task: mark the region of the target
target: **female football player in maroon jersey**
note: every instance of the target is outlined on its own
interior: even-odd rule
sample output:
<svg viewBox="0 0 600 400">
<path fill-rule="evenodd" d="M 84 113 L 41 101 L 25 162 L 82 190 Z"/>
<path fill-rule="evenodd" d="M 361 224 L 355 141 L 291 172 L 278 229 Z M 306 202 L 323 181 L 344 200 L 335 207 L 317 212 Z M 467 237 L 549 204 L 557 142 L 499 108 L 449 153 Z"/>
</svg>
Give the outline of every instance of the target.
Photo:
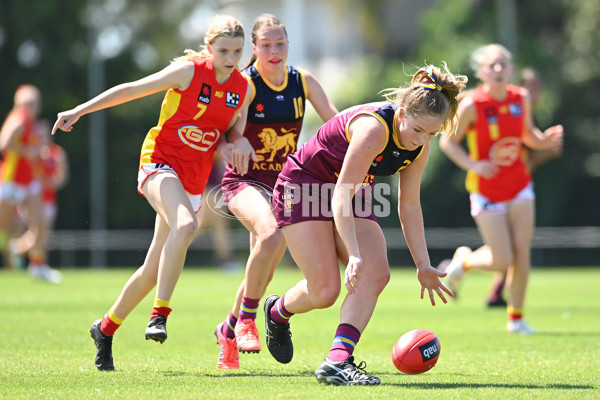
<svg viewBox="0 0 600 400">
<path fill-rule="evenodd" d="M 237 217 L 251 234 L 251 248 L 246 267 L 246 275 L 238 291 L 233 307 L 224 322 L 218 325 L 216 333 L 220 349 L 218 367 L 222 369 L 239 369 L 238 351 L 255 353 L 261 350 L 255 320 L 259 303 L 285 251 L 285 241 L 272 212 L 271 199 L 273 187 L 279 174 L 286 162 L 287 156 L 295 151 L 303 121 L 306 100 L 310 101 L 321 118 L 326 121 L 338 112 L 325 94 L 317 79 L 309 72 L 298 67 L 286 65 L 289 47 L 286 26 L 273 15 L 265 14 L 258 17 L 252 28 L 252 56 L 243 72 L 251 82 L 250 103 L 244 136 L 248 139 L 256 152 L 258 161 L 250 161 L 247 174 L 241 175 L 229 164 L 223 177 L 222 188 L 228 200 L 228 210 Z"/>
<path fill-rule="evenodd" d="M 281 363 L 289 363 L 294 355 L 289 322 L 292 315 L 332 306 L 339 297 L 341 289 L 339 262 L 345 264 L 344 283 L 347 290 L 340 312 L 340 319 L 329 354 L 314 374 L 320 382 L 342 385 L 377 385 L 381 379 L 366 374 L 363 365 L 354 363 L 353 351 L 370 319 L 380 294 L 390 279 L 390 272 L 385 241 L 382 230 L 374 217 L 386 214 L 385 204 L 380 208 L 374 207 L 383 185 L 374 184 L 375 177 L 399 174 L 398 211 L 405 238 L 417 269 L 417 277 L 421 286 L 421 298 L 427 293 L 433 306 L 436 294 L 446 303 L 445 294 L 453 295 L 439 279 L 445 275 L 431 265 L 424 236 L 424 228 L 420 200 L 421 177 L 430 153 L 430 141 L 442 132 L 449 133 L 454 129 L 458 94 L 466 83 L 466 77 L 453 75 L 449 71 L 430 66 L 417 70 L 409 86 L 390 90 L 386 97 L 387 101 L 358 105 L 341 112 L 320 127 L 317 133 L 295 153 L 290 156 L 276 183 L 273 197 L 275 217 L 285 236 L 290 252 L 305 277 L 281 297 L 271 294 L 264 302 L 267 346 L 274 358 Z"/>
</svg>

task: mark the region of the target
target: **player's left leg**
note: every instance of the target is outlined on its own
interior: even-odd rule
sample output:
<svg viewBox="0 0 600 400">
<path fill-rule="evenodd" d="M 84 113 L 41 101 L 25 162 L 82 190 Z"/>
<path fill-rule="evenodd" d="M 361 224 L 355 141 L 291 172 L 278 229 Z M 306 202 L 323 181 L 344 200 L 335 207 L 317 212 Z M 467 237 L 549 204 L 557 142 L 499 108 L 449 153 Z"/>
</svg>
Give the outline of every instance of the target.
<svg viewBox="0 0 600 400">
<path fill-rule="evenodd" d="M 514 201 L 509 206 L 508 220 L 510 221 L 512 244 L 514 251 L 514 259 L 513 268 L 509 269 L 507 280 L 510 293 L 508 300 L 508 321 L 507 329 L 511 332 L 526 334 L 536 333 L 523 322 L 523 312 L 526 293 L 530 273 L 531 261 L 531 242 L 534 230 L 535 208 L 535 204 L 533 199 Z"/>
<path fill-rule="evenodd" d="M 255 321 L 259 303 L 266 290 L 268 284 L 272 278 L 274 270 L 282 258 L 285 248 L 285 243 L 282 232 L 278 227 L 270 204 L 262 193 L 253 186 L 248 186 L 235 195 L 230 201 L 228 206 L 230 210 L 246 228 L 251 234 L 253 243 L 247 263 L 242 297 L 239 301 L 239 318 L 234 328 L 237 345 L 240 351 L 254 353 L 261 350 Z M 232 312 L 235 317 L 237 303 Z"/>
<path fill-rule="evenodd" d="M 124 286 L 117 300 L 101 319 L 94 322 L 89 330 L 90 334 L 96 345 L 96 353 L 95 364 L 99 371 L 114 371 L 114 366 L 112 352 L 112 343 L 114 334 L 129 314 L 150 291 L 155 287 L 157 278 L 159 261 L 162 249 L 169 233 L 169 227 L 158 214 L 156 218 L 154 235 L 143 265 L 131 276 Z"/>
<path fill-rule="evenodd" d="M 47 253 L 46 248 L 47 238 L 46 217 L 45 219 L 41 193 L 33 191 L 31 195 L 27 197 L 24 203 L 26 208 L 29 222 L 29 228 L 33 234 L 34 240 L 28 252 L 29 260 L 28 270 L 32 276 L 38 279 L 42 279 L 54 283 L 60 283 L 62 280 L 62 274 L 57 270 L 50 268 L 47 262 Z"/>
<path fill-rule="evenodd" d="M 358 273 L 355 293 L 346 295 L 340 311 L 340 323 L 336 330 L 330 352 L 315 373 L 317 380 L 321 382 L 342 385 L 376 385 L 380 383 L 380 378 L 368 375 L 364 370 L 366 363 L 362 362 L 357 366 L 354 362 L 353 352 L 360 338 L 372 315 L 379 296 L 389 281 L 390 275 L 386 244 L 381 228 L 374 220 L 355 218 L 356 233 L 362 260 Z M 346 265 L 348 261 L 348 255 L 340 237 L 336 231 L 336 247 L 341 262 Z"/>
<path fill-rule="evenodd" d="M 185 261 L 187 250 L 195 237 L 198 229 L 198 224 L 194 207 L 190 198 L 185 191 L 181 182 L 175 174 L 170 172 L 154 173 L 148 177 L 142 188 L 143 193 L 151 205 L 167 224 L 169 228 L 169 233 L 163 247 L 159 261 L 156 285 L 156 295 L 152 314 L 145 335 L 147 340 L 153 340 L 162 343 L 167 339 L 166 325 L 167 317 L 171 311 L 170 300 L 182 271 Z M 198 196 L 197 210 L 200 205 Z"/>
</svg>

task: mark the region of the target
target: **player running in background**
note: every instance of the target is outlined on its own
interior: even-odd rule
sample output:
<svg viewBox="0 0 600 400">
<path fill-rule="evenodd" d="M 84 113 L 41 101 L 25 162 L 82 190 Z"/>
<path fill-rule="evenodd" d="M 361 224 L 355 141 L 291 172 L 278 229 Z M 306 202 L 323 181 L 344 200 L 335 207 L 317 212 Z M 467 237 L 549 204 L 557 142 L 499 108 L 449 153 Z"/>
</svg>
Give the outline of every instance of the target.
<svg viewBox="0 0 600 400">
<path fill-rule="evenodd" d="M 0 249 L 6 256 L 11 227 L 16 216 L 16 207 L 21 205 L 27 214 L 29 227 L 32 235 L 32 242 L 28 250 L 29 262 L 28 271 L 34 278 L 48 281 L 52 283 L 60 283 L 62 279 L 61 273 L 49 267 L 46 260 L 45 223 L 42 203 L 40 177 L 36 176 L 34 165 L 39 159 L 43 143 L 41 139 L 42 133 L 38 132 L 45 127 L 37 119 L 41 109 L 41 94 L 38 88 L 29 84 L 18 86 L 14 98 L 14 107 L 3 124 L 0 133 L 0 149 L 2 156 L 0 167 Z"/>
<path fill-rule="evenodd" d="M 256 152 L 259 161 L 250 162 L 247 174 L 243 176 L 235 171 L 231 165 L 227 165 L 221 188 L 228 199 L 228 208 L 250 232 L 251 249 L 246 268 L 245 278 L 240 286 L 232 308 L 224 322 L 219 324 L 216 331 L 218 342 L 221 348 L 218 365 L 222 369 L 239 369 L 238 351 L 254 353 L 261 350 L 255 320 L 260 301 L 285 251 L 285 241 L 273 214 L 271 203 L 272 191 L 279 174 L 285 164 L 288 155 L 295 151 L 303 121 L 306 99 L 310 101 L 323 121 L 327 121 L 338 112 L 327 97 L 317 79 L 309 71 L 286 65 L 289 44 L 285 25 L 273 15 L 263 14 L 256 19 L 252 31 L 252 44 L 253 54 L 244 71 L 251 84 L 250 103 L 244 136 L 248 138 Z"/>
<path fill-rule="evenodd" d="M 44 120 L 39 123 L 38 133 L 42 142 L 39 159 L 34 162 L 34 167 L 37 171 L 42 188 L 41 192 L 44 223 L 42 226 L 43 232 L 44 243 L 47 243 L 48 238 L 56 220 L 57 212 L 57 193 L 67 182 L 69 178 L 69 167 L 66 153 L 63 148 L 52 140 L 50 135 L 51 127 L 48 122 Z M 27 210 L 23 210 L 22 222 L 28 227 L 19 237 L 10 240 L 9 244 L 9 248 L 13 265 L 22 265 L 25 261 L 23 256 L 27 254 L 33 247 L 36 241 L 36 233 L 29 223 L 29 215 L 27 215 Z"/>
<path fill-rule="evenodd" d="M 446 276 L 431 265 L 425 241 L 420 196 L 421 177 L 430 153 L 430 141 L 441 133 L 449 134 L 454 128 L 458 93 L 466 85 L 467 77 L 454 75 L 430 65 L 417 71 L 409 87 L 390 90 L 386 97 L 388 101 L 358 105 L 341 112 L 322 126 L 315 135 L 296 152 L 290 156 L 276 183 L 273 200 L 278 224 L 282 228 L 289 250 L 305 277 L 281 297 L 271 294 L 264 302 L 267 346 L 274 358 L 281 363 L 289 363 L 294 355 L 289 324 L 290 318 L 295 314 L 331 307 L 339 297 L 341 288 L 339 262 L 345 263 L 344 283 L 347 290 L 340 312 L 340 319 L 329 354 L 314 374 L 320 382 L 342 385 L 377 385 L 381 379 L 366 374 L 363 362 L 357 366 L 354 362 L 353 352 L 373 313 L 378 297 L 391 278 L 385 241 L 381 228 L 376 221 L 373 208 L 372 185 L 376 176 L 386 176 L 399 173 L 398 211 L 405 238 L 417 269 L 417 278 L 421 286 L 421 298 L 427 293 L 433 306 L 436 294 L 446 303 L 445 294 L 453 295 L 439 279 Z"/>
<path fill-rule="evenodd" d="M 538 126 L 535 117 L 535 113 L 542 95 L 544 84 L 539 72 L 532 68 L 524 68 L 521 72 L 518 85 L 528 90 L 529 94 L 533 120 L 536 126 Z M 546 150 L 532 150 L 523 144 L 524 160 L 532 173 L 536 168 L 542 164 L 561 155 L 561 148 Z M 487 307 L 506 307 L 507 303 L 503 295 L 506 279 L 506 272 L 497 273 L 492 284 L 492 289 L 488 295 L 487 302 Z"/>
<path fill-rule="evenodd" d="M 529 170 L 522 156 L 523 144 L 533 149 L 558 151 L 562 145 L 563 126 L 553 126 L 542 133 L 533 123 L 529 93 L 525 90 L 508 83 L 513 73 L 512 54 L 498 43 L 478 48 L 471 56 L 472 66 L 482 84 L 461 101 L 458 112 L 459 124 L 455 135 L 443 137 L 440 142 L 441 148 L 455 164 L 467 171 L 466 186 L 470 194 L 471 214 L 474 218 L 485 245 L 474 251 L 465 246 L 457 248 L 447 270 L 447 284 L 451 290 L 456 291 L 465 273 L 472 270 L 508 271 L 507 282 L 509 288 L 507 332 L 529 334 L 536 332 L 523 321 L 524 304 L 530 269 L 531 240 L 534 228 L 534 192 Z M 466 136 L 469 154 L 462 148 L 460 143 Z"/>
<path fill-rule="evenodd" d="M 80 117 L 86 114 L 123 103 L 161 91 L 167 91 L 163 101 L 158 125 L 150 129 L 142 146 L 138 179 L 138 190 L 148 201 L 157 213 L 154 236 L 143 265 L 129 279 L 115 303 L 102 318 L 91 325 L 90 333 L 96 344 L 96 367 L 100 370 L 114 370 L 112 354 L 112 337 L 126 317 L 145 296 L 156 286 L 155 302 L 144 337 L 161 343 L 167 338 L 166 321 L 171 311 L 170 300 L 184 265 L 187 250 L 196 235 L 198 225 L 196 214 L 200 209 L 203 191 L 211 170 L 215 149 L 235 166 L 242 175 L 246 173 L 249 157 L 255 157 L 251 147 L 242 134 L 246 119 L 249 84 L 237 69 L 244 43 L 244 29 L 234 17 L 217 16 L 211 22 L 204 39 L 202 52 L 187 50 L 185 55 L 176 59 L 163 70 L 134 82 L 125 83 L 114 87 L 69 111 L 59 113 L 53 131 L 60 129 L 69 132 Z"/>
</svg>

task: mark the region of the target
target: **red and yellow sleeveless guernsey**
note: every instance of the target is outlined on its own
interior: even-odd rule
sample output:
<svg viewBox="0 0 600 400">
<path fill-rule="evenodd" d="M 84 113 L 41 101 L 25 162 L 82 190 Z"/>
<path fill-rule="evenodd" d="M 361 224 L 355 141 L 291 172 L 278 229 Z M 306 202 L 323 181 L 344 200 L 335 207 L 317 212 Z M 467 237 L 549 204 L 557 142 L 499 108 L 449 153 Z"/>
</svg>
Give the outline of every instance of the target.
<svg viewBox="0 0 600 400">
<path fill-rule="evenodd" d="M 202 194 L 211 171 L 214 152 L 235 114 L 243 104 L 247 89 L 248 82 L 236 68 L 226 83 L 218 84 L 212 62 L 208 59 L 193 59 L 195 70 L 192 82 L 186 90 L 168 89 L 163 101 L 158 125 L 149 130 L 142 147 L 140 164 L 165 164 L 171 166 L 179 176 L 185 190 L 192 195 Z"/>
<path fill-rule="evenodd" d="M 64 156 L 62 148 L 57 143 L 51 142 L 45 150 L 47 153 L 43 155 L 40 168 L 41 170 L 41 174 L 46 181 L 51 182 L 58 171 L 60 160 Z M 50 184 L 42 185 L 42 199 L 44 203 L 56 203 L 57 199 L 57 192 L 55 187 Z"/>
<path fill-rule="evenodd" d="M 493 98 L 480 86 L 470 95 L 476 107 L 476 121 L 467 132 L 467 143 L 470 156 L 473 160 L 489 160 L 498 166 L 499 172 L 491 179 L 486 179 L 469 170 L 466 179 L 466 188 L 469 193 L 479 193 L 493 202 L 509 201 L 530 183 L 531 178 L 522 156 L 522 137 L 525 125 L 521 88 L 513 85 L 507 85 L 507 97 L 503 101 L 498 101 Z"/>
<path fill-rule="evenodd" d="M 2 153 L 2 159 L 0 167 L 0 182 L 11 182 L 20 185 L 29 185 L 34 179 L 34 172 L 32 162 L 28 159 L 13 150 L 8 149 Z M 22 134 L 16 140 L 19 145 L 24 147 L 33 145 L 37 142 L 37 138 L 34 132 L 34 121 L 29 117 L 25 111 L 21 109 L 16 109 L 7 117 L 7 121 L 10 119 L 17 119 L 24 127 Z"/>
<path fill-rule="evenodd" d="M 296 151 L 298 137 L 302 127 L 307 90 L 304 75 L 301 69 L 291 66 L 287 67 L 284 83 L 278 87 L 274 86 L 263 79 L 257 62 L 243 71 L 247 76 L 255 91 L 255 95 L 249 106 L 248 115 L 244 135 L 255 150 L 258 162 L 250 161 L 247 175 L 241 176 L 228 163 L 223 179 L 223 186 L 236 193 L 235 185 L 237 181 L 246 181 L 251 180 L 265 184 L 272 189 L 289 155 Z"/>
</svg>

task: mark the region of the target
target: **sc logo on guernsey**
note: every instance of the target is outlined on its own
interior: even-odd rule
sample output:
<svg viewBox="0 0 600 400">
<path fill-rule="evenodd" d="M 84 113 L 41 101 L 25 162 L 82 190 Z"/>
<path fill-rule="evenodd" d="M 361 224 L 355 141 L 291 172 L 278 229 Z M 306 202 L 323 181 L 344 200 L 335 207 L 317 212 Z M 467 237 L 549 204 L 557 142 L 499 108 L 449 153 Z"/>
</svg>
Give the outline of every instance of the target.
<svg viewBox="0 0 600 400">
<path fill-rule="evenodd" d="M 197 150 L 203 151 L 207 151 L 216 143 L 222 135 L 218 129 L 208 131 L 207 132 L 196 126 L 188 125 L 178 128 L 178 134 L 183 143 Z"/>
</svg>

